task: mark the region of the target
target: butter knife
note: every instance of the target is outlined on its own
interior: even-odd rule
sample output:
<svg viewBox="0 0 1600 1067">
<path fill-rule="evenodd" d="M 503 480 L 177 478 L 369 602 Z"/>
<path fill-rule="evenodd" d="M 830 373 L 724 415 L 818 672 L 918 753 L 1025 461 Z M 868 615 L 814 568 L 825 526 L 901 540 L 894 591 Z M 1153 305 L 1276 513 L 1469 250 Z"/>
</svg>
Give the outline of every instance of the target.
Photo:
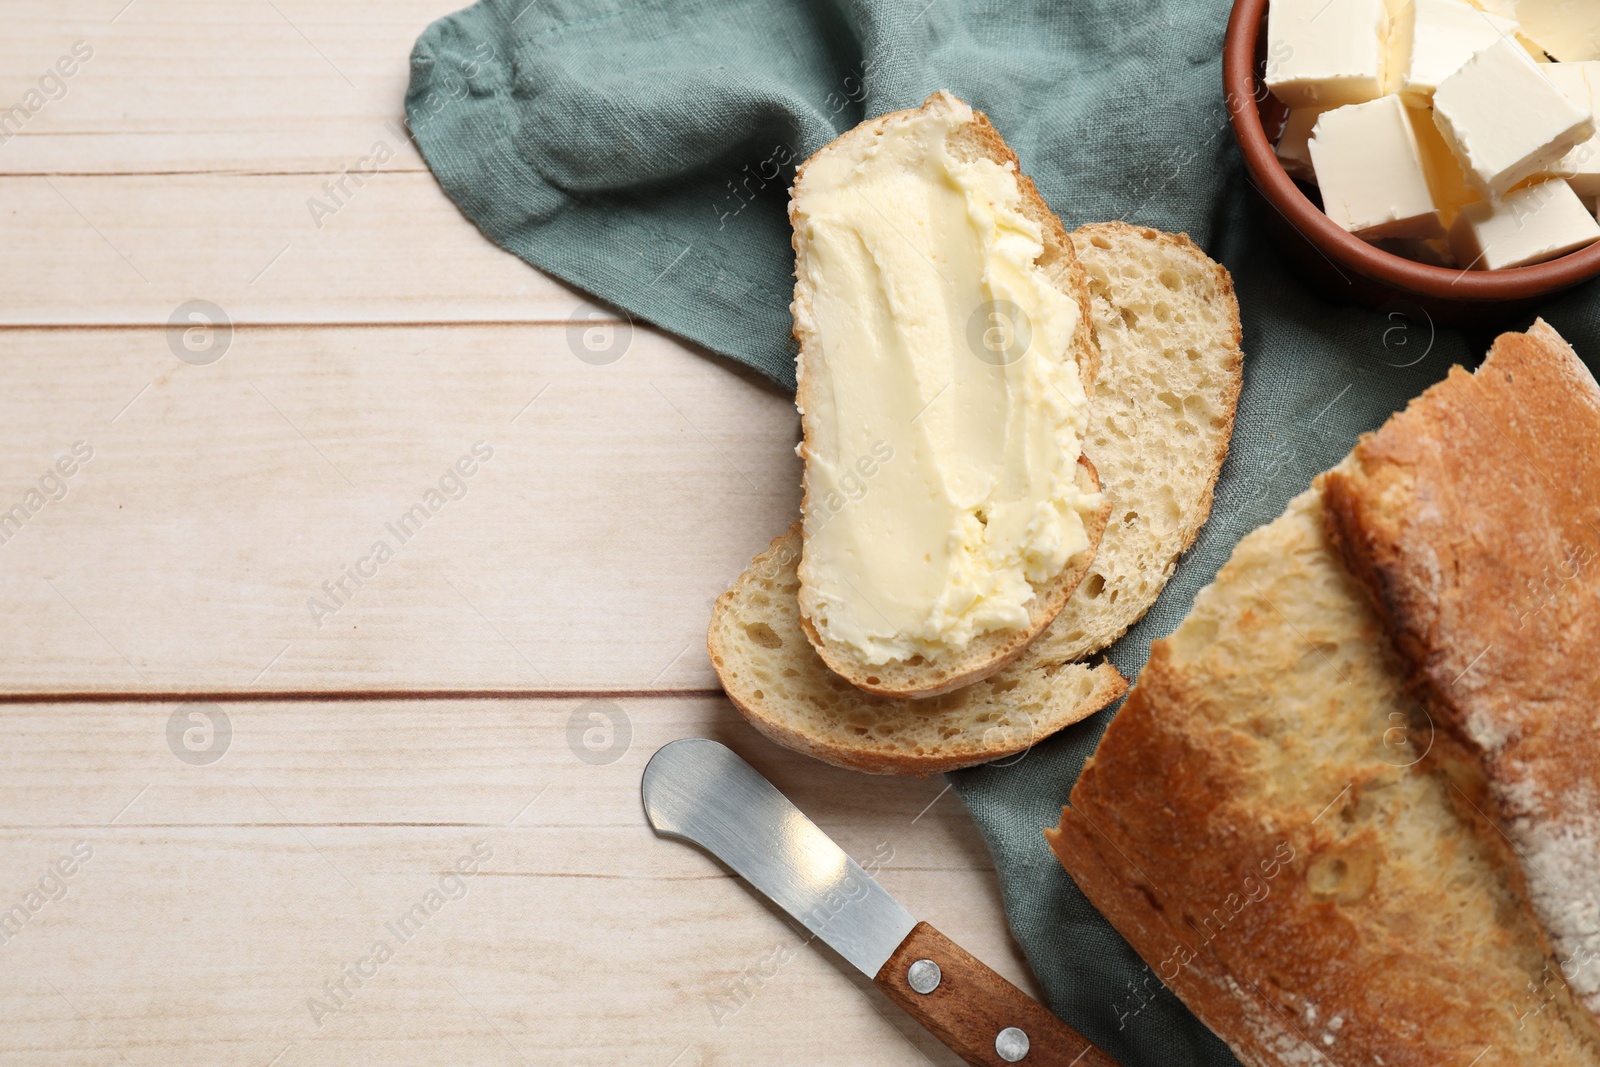
<svg viewBox="0 0 1600 1067">
<path fill-rule="evenodd" d="M 642 795 L 648 819 L 658 833 L 696 843 L 727 865 L 866 975 L 887 996 L 969 1064 L 997 1067 L 1018 1063 L 1046 1067 L 1117 1067 L 1116 1062 L 1040 1005 L 925 922 L 919 922 L 756 770 L 725 746 L 707 739 L 691 738 L 671 742 L 655 753 L 643 772 Z"/>
</svg>

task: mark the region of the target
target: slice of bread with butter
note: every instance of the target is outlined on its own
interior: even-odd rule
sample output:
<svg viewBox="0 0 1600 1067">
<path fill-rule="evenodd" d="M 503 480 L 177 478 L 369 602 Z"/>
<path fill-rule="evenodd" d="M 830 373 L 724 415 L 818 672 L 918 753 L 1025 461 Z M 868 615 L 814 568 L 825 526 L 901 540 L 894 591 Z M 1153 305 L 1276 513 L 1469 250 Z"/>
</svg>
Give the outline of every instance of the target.
<svg viewBox="0 0 1600 1067">
<path fill-rule="evenodd" d="M 755 728 L 777 743 L 833 765 L 866 773 L 927 776 L 1003 759 L 1111 704 L 1127 691 L 1127 682 L 1111 664 L 1039 663 L 1024 670 L 1015 662 L 986 679 L 933 698 L 915 699 L 878 696 L 856 688 L 824 665 L 802 627 L 797 598 L 801 533 L 799 520 L 757 557 L 714 607 L 708 638 L 711 660 L 728 697 Z"/>
<path fill-rule="evenodd" d="M 858 688 L 883 696 L 930 697 L 982 680 L 1016 657 L 1053 620 L 1089 569 L 1108 507 L 1081 450 L 1098 355 L 1090 322 L 1088 285 L 1069 238 L 986 117 L 944 91 L 914 110 L 892 113 L 856 127 L 813 155 L 797 172 L 790 209 L 796 255 L 795 331 L 805 467 L 804 546 L 798 568 L 801 624 L 826 665 Z M 867 484 L 858 473 L 865 463 L 878 472 Z"/>
<path fill-rule="evenodd" d="M 987 679 L 931 700 L 894 699 L 863 693 L 826 668 L 800 627 L 796 565 L 802 547 L 799 523 L 772 544 L 716 603 L 708 639 L 711 659 L 731 700 L 758 730 L 779 743 L 838 766 L 873 773 L 924 775 L 1002 759 L 1116 701 L 1127 687 L 1112 665 L 1075 662 L 1109 644 L 1150 607 L 1209 512 L 1212 489 L 1228 445 L 1241 379 L 1239 310 L 1228 274 L 1187 239 L 1120 223 L 1087 225 L 1070 235 L 1090 278 L 1092 321 L 1102 353 L 1085 443 L 1097 462 L 1113 514 L 1085 583 L 1024 655 Z"/>
</svg>

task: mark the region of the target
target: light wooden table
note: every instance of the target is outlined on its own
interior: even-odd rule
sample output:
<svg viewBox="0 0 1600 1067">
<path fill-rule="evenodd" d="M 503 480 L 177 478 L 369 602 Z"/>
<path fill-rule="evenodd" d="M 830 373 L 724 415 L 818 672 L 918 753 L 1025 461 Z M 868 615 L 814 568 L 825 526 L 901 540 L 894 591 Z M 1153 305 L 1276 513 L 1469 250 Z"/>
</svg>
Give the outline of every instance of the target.
<svg viewBox="0 0 1600 1067">
<path fill-rule="evenodd" d="M 955 1062 L 866 984 L 695 849 L 654 837 L 640 812 L 637 778 L 650 753 L 673 737 L 722 738 L 764 771 L 858 859 L 882 859 L 886 887 L 1016 982 L 1030 983 L 1005 929 L 992 865 L 970 820 L 941 782 L 855 777 L 776 749 L 745 727 L 718 690 L 702 642 L 711 601 L 797 509 L 796 421 L 790 400 L 739 369 L 650 330 L 607 321 L 581 296 L 489 245 L 444 197 L 398 126 L 411 42 L 457 0 L 0 0 L 0 123 L 0 131 L 0 482 L 0 564 L 0 911 L 23 908 L 0 937 L 0 1063 L 11 1065 L 511 1065 L 914 1064 Z M 222 311 L 231 327 L 172 329 L 173 313 L 196 299 Z M 392 156 L 326 212 L 328 183 L 378 155 Z M 585 346 L 618 345 L 616 362 L 584 361 Z"/>
</svg>

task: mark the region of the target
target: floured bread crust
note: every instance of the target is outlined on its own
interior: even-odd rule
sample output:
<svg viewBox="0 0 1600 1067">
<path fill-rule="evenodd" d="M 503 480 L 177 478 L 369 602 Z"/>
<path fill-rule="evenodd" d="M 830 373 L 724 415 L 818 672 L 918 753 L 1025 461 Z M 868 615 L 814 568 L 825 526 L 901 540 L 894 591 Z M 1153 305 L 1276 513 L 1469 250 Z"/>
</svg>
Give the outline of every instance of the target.
<svg viewBox="0 0 1600 1067">
<path fill-rule="evenodd" d="M 1077 782 L 1049 845 L 1079 886 L 1172 991 L 1250 1067 L 1592 1066 L 1600 1061 L 1600 1033 L 1559 975 L 1514 863 L 1480 837 L 1458 811 L 1449 779 L 1426 768 L 1405 729 L 1413 710 L 1402 665 L 1359 584 L 1347 573 L 1325 531 L 1321 495 L 1314 489 L 1297 498 L 1283 517 L 1247 536 L 1175 634 L 1154 644 L 1150 661 Z M 1137 1027 L 1139 1003 L 1108 990 L 1109 1025 Z"/>
<path fill-rule="evenodd" d="M 1591 1011 L 1600 1017 L 1600 390 L 1590 372 L 1557 332 L 1541 320 L 1528 334 L 1504 334 L 1475 375 L 1458 369 L 1357 446 L 1347 467 L 1326 476 L 1330 523 L 1347 563 L 1381 611 L 1441 737 L 1437 755 L 1458 781 L 1457 798 L 1469 817 L 1490 837 L 1503 832 L 1516 849 L 1536 911 L 1552 939 L 1561 971 Z"/>
</svg>

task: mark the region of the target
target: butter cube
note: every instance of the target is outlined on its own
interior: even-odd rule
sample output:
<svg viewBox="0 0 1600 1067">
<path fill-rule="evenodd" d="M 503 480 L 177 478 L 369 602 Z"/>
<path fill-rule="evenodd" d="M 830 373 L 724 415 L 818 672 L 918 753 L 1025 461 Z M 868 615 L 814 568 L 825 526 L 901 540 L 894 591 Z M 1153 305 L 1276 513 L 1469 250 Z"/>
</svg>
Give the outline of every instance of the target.
<svg viewBox="0 0 1600 1067">
<path fill-rule="evenodd" d="M 1405 97 L 1408 104 L 1426 107 L 1440 83 L 1458 70 L 1478 52 L 1506 37 L 1514 37 L 1518 25 L 1513 20 L 1477 9 L 1465 0 L 1403 0 L 1403 5 L 1396 13 L 1391 27 L 1388 89 Z"/>
<path fill-rule="evenodd" d="M 1389 15 L 1385 0 L 1272 0 L 1269 10 L 1266 85 L 1278 99 L 1291 108 L 1328 108 L 1378 99 L 1384 92 Z"/>
<path fill-rule="evenodd" d="M 1593 0 L 1516 0 L 1516 15 L 1527 35 L 1559 62 L 1567 63 L 1600 60 L 1600 4 Z"/>
<path fill-rule="evenodd" d="M 1367 240 L 1408 237 L 1433 238 L 1445 234 L 1428 181 L 1421 148 L 1411 115 L 1398 96 L 1387 96 L 1371 102 L 1334 109 L 1322 115 L 1315 125 L 1309 148 L 1327 216 L 1344 229 Z"/>
<path fill-rule="evenodd" d="M 1589 109 L 1600 116 L 1600 62 L 1548 64 L 1540 68 L 1576 107 Z M 1554 166 L 1553 173 L 1566 179 L 1580 196 L 1600 196 L 1600 132 L 1595 137 L 1578 145 Z"/>
<path fill-rule="evenodd" d="M 1565 255 L 1600 240 L 1600 223 L 1565 181 L 1556 179 L 1521 188 L 1499 200 L 1484 201 L 1465 207 L 1449 233 L 1449 242 L 1457 261 L 1468 269 L 1497 270 L 1531 265 Z"/>
<path fill-rule="evenodd" d="M 1291 112 L 1276 148 L 1277 157 L 1290 177 L 1315 184 L 1316 177 L 1309 149 L 1309 140 L 1317 119 L 1324 112 L 1320 109 L 1299 109 Z"/>
<path fill-rule="evenodd" d="M 1504 38 L 1478 53 L 1439 85 L 1434 95 L 1434 122 L 1471 180 L 1485 193 L 1503 194 L 1524 179 L 1549 170 L 1560 158 L 1595 134 L 1594 114 L 1587 108 L 1579 110 L 1542 72 L 1541 67 L 1513 40 Z"/>
<path fill-rule="evenodd" d="M 1430 111 L 1426 109 L 1410 109 L 1410 118 L 1418 143 L 1425 173 L 1442 228 L 1448 230 L 1464 206 L 1483 199 L 1482 195 L 1468 180 L 1461 166 L 1435 125 Z"/>
</svg>

